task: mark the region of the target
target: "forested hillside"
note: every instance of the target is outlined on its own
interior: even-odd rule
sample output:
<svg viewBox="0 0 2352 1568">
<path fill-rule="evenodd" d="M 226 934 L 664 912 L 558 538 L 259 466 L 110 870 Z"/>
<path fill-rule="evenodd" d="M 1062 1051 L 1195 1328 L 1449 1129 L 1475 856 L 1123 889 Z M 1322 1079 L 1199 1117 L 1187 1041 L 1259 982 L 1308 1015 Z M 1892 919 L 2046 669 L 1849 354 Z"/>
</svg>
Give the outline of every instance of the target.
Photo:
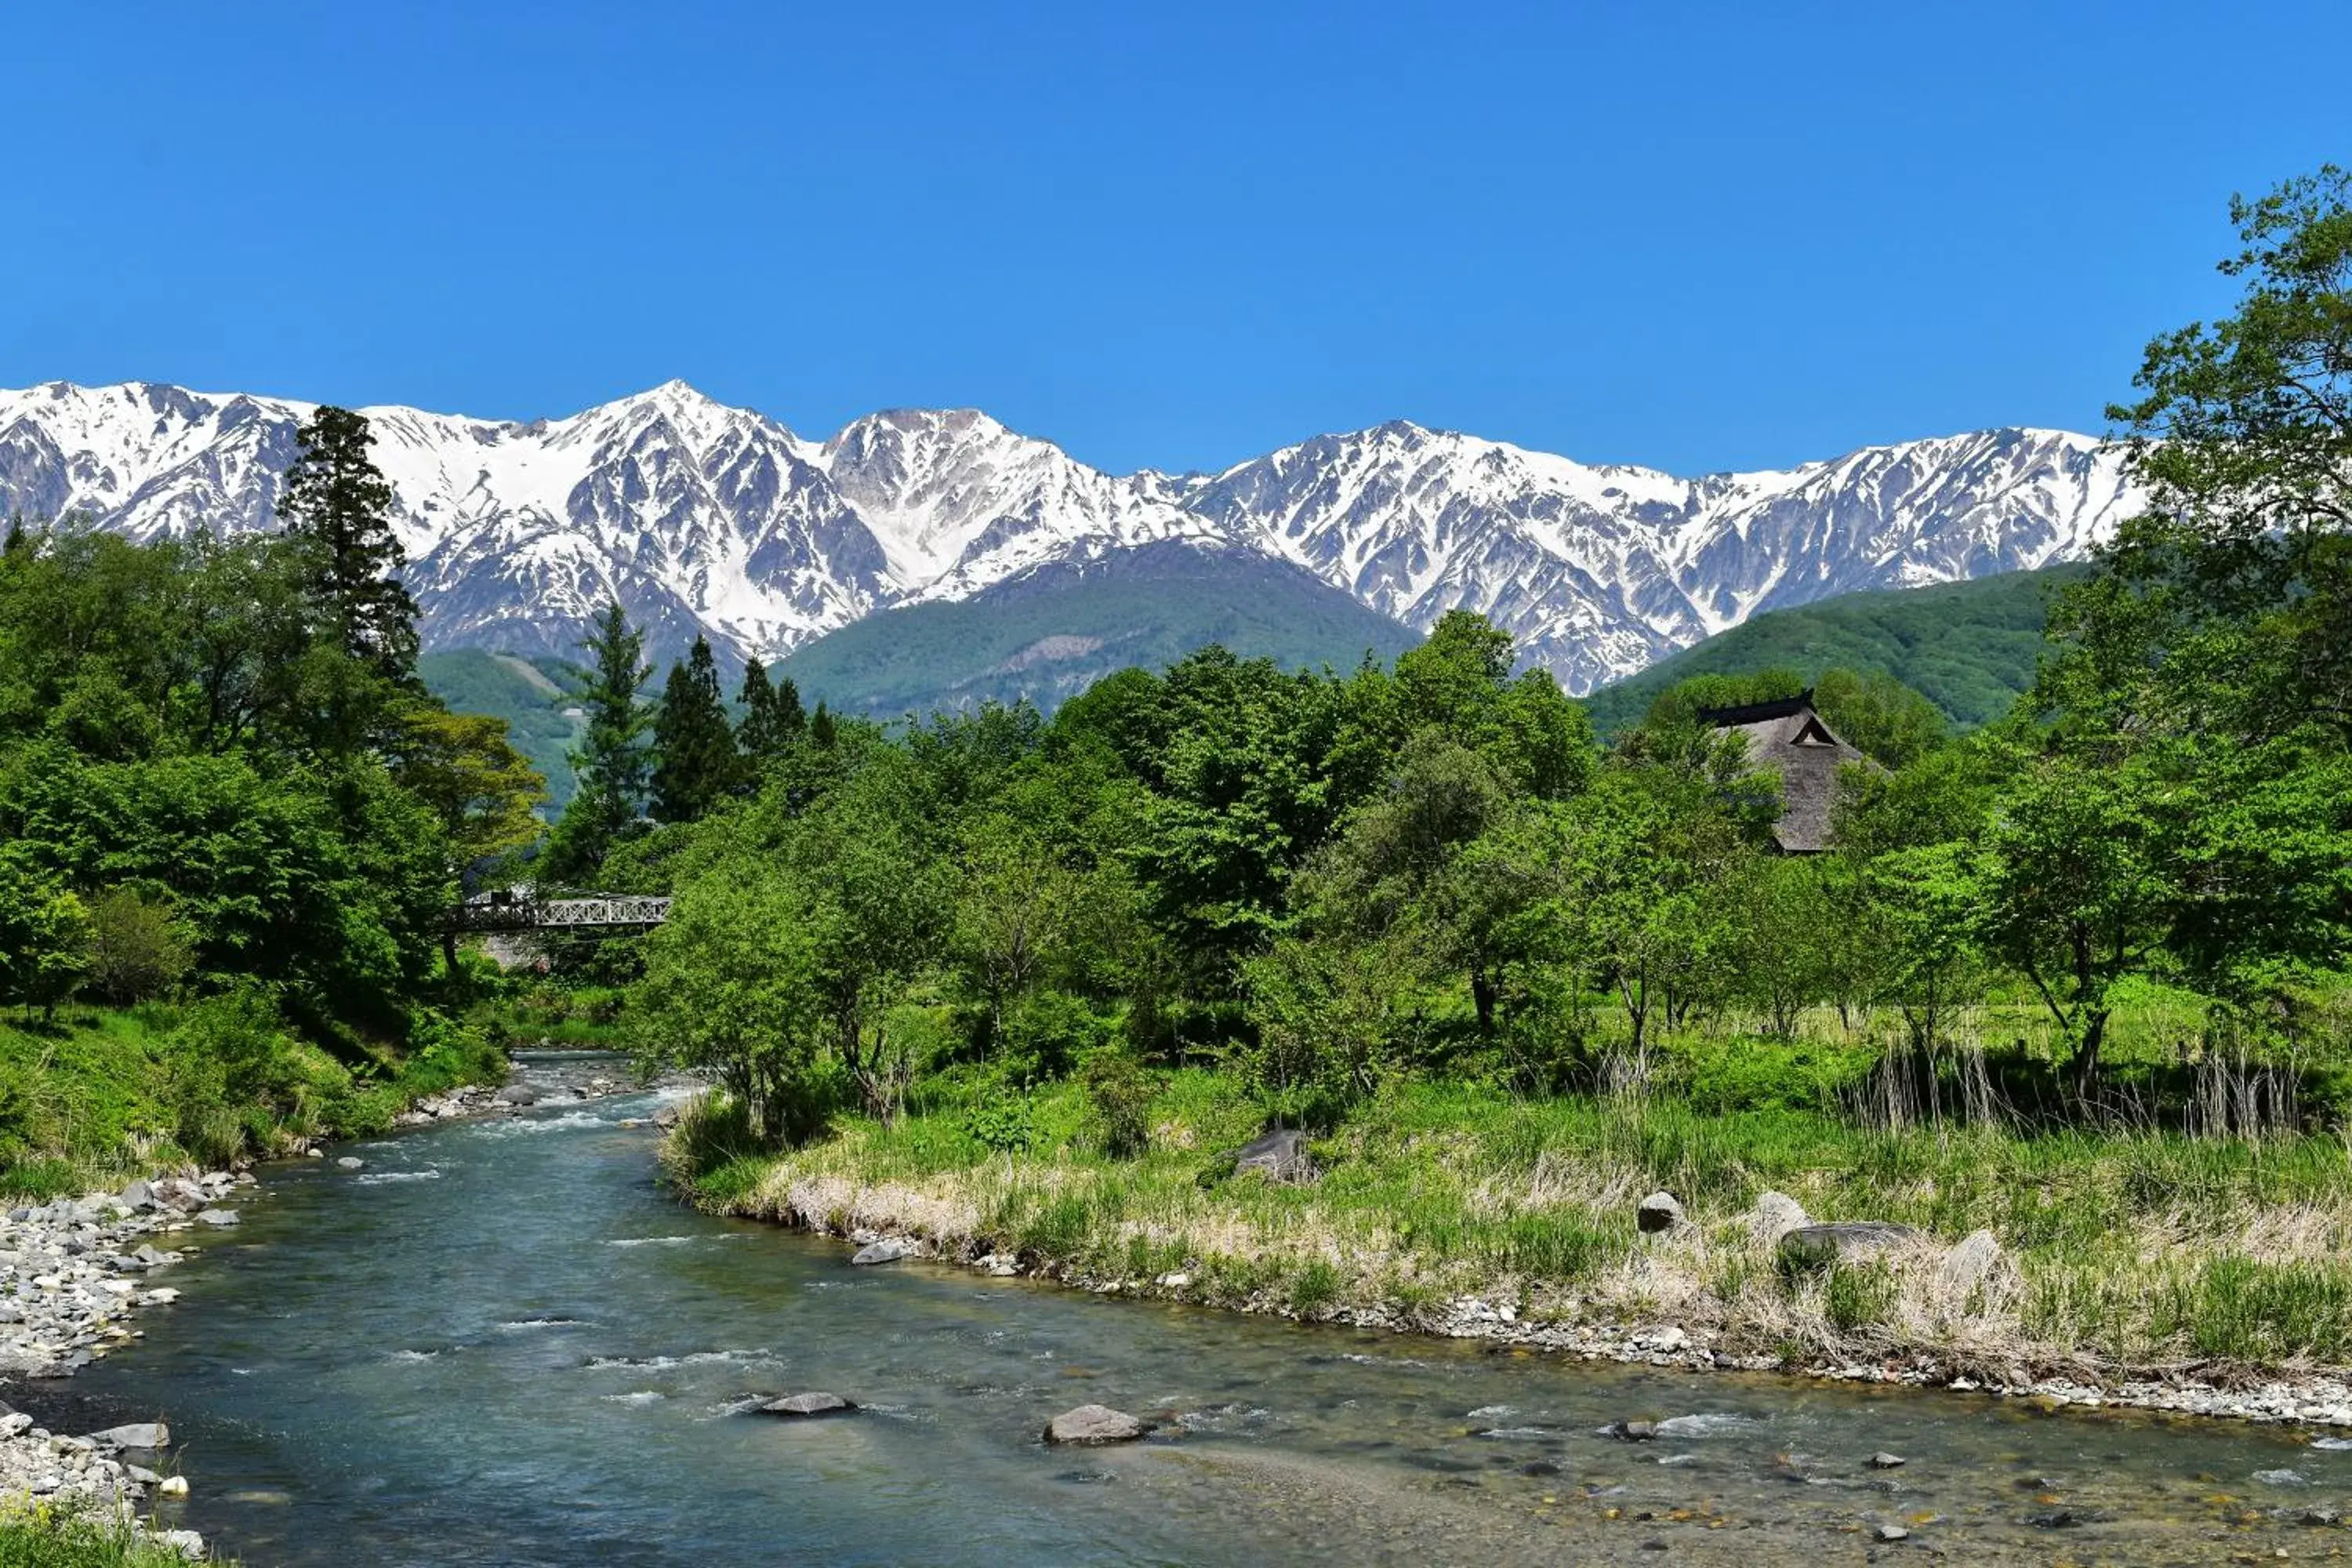
<svg viewBox="0 0 2352 1568">
<path fill-rule="evenodd" d="M 452 711 L 491 716 L 507 723 L 509 741 L 546 780 L 547 810 L 559 813 L 572 793 L 573 778 L 569 755 L 583 736 L 584 723 L 575 692 L 585 673 L 573 664 L 544 656 L 533 658 L 471 649 L 425 654 L 418 661 L 418 674 L 427 689 Z"/>
<path fill-rule="evenodd" d="M 887 611 L 831 634 L 780 660 L 775 670 L 839 711 L 885 720 L 1024 700 L 1046 712 L 1109 673 L 1127 668 L 1160 668 L 1212 643 L 1245 658 L 1267 658 L 1284 668 L 1351 668 L 1368 655 L 1387 659 L 1421 640 L 1419 633 L 1366 607 L 1302 569 L 1243 548 L 1210 550 L 1174 542 L 1117 552 L 1098 560 L 1054 563 L 1022 574 L 961 602 L 936 602 Z"/>
<path fill-rule="evenodd" d="M 1587 700 L 1597 731 L 1612 735 L 1637 721 L 1655 698 L 1680 682 L 1699 676 L 1751 676 L 1769 670 L 1790 670 L 1808 682 L 1831 668 L 1886 675 L 1928 698 L 1956 726 L 1972 727 L 1993 721 L 2032 684 L 2045 647 L 2043 633 L 2053 595 L 2089 575 L 2088 565 L 2073 563 L 1946 584 L 1845 595 L 1799 608 L 1767 612 L 1592 694 Z"/>
</svg>

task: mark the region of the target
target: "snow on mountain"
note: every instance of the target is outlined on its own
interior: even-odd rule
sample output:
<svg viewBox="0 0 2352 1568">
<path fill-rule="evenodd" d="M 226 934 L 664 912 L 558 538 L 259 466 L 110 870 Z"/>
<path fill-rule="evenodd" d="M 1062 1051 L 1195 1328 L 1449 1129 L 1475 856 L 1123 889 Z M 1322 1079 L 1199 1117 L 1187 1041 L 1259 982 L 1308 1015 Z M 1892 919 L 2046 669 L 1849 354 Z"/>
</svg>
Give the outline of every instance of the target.
<svg viewBox="0 0 2352 1568">
<path fill-rule="evenodd" d="M 1758 612 L 1851 590 L 1954 580 L 2080 555 L 2136 504 L 2116 457 L 2078 434 L 2009 428 L 1871 448 L 1790 470 L 1682 479 L 1640 468 L 1599 466 L 1401 422 L 1315 439 L 1211 475 L 1108 475 L 972 410 L 892 410 L 859 419 L 822 445 L 677 382 L 562 419 L 517 425 L 390 407 L 368 409 L 430 647 L 478 646 L 572 654 L 593 610 L 617 595 L 665 658 L 702 632 L 735 654 L 772 657 L 896 603 L 961 598 L 1034 566 L 1171 541 L 1257 549 L 1300 564 L 1374 609 L 1420 629 L 1456 606 L 1488 614 L 1574 691 L 1590 689 Z M 307 403 L 139 384 L 89 389 L 60 383 L 0 395 L 0 508 L 36 518 L 85 514 L 98 526 L 142 539 L 202 528 L 231 533 L 268 527 Z"/>
</svg>

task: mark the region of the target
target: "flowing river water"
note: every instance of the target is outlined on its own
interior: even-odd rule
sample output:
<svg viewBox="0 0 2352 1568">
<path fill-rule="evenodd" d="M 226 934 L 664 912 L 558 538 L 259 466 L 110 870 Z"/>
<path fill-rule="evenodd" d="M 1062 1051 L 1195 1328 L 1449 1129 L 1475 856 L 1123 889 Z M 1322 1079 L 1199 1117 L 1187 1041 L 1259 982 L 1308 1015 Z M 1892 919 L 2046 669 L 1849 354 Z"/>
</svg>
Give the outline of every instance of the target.
<svg viewBox="0 0 2352 1568">
<path fill-rule="evenodd" d="M 1844 1563 L 1922 1561 L 2152 1563 L 2320 1558 L 2352 1543 L 2325 1515 L 2352 1499 L 2352 1454 L 2285 1429 L 2032 1408 L 1989 1399 L 1617 1366 L 1112 1300 L 919 1262 L 853 1269 L 840 1244 L 688 1212 L 656 1185 L 652 1131 L 616 1125 L 654 1107 L 644 1096 L 541 1109 L 508 1121 L 441 1125 L 354 1146 L 362 1172 L 316 1161 L 269 1169 L 242 1223 L 174 1272 L 180 1304 L 142 1316 L 146 1339 L 75 1379 L 69 1396 L 100 1414 L 168 1416 L 194 1495 L 171 1513 L 256 1568 L 315 1564 L 1189 1563 Z M 1038 1440 L 1049 1416 L 1096 1401 L 1166 1422 L 1165 1435 L 1124 1449 L 1056 1450 Z M 794 1423 L 745 1412 L 755 1398 L 819 1388 L 864 1406 L 850 1415 Z M 1622 1418 L 1663 1421 L 1655 1442 L 1624 1443 L 1600 1431 Z"/>
</svg>

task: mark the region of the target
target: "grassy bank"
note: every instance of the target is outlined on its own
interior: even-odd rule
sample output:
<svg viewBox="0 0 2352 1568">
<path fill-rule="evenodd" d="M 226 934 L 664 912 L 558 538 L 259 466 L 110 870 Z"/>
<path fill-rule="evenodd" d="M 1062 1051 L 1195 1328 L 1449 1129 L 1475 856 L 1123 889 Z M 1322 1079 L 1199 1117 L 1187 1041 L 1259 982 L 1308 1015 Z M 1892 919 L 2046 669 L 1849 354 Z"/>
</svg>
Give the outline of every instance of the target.
<svg viewBox="0 0 2352 1568">
<path fill-rule="evenodd" d="M 503 1056 L 485 1031 L 428 1013 L 400 1045 L 338 1036 L 331 1049 L 292 1027 L 266 998 L 246 991 L 187 1005 L 148 1004 L 131 1009 L 61 1007 L 54 1016 L 0 1016 L 0 1193 L 37 1199 L 85 1191 L 184 1162 L 217 1168 L 241 1157 L 283 1155 L 315 1139 L 369 1135 L 385 1130 L 415 1099 L 502 1074 Z"/>
<path fill-rule="evenodd" d="M 0 1568 L 185 1568 L 191 1558 L 174 1546 L 143 1537 L 123 1522 L 36 1507 L 0 1510 Z M 206 1555 L 205 1563 L 227 1563 L 230 1560 Z"/>
<path fill-rule="evenodd" d="M 1525 1102 L 1465 1086 L 1407 1084 L 1377 1100 L 1313 1146 L 1326 1174 L 1311 1187 L 1276 1186 L 1219 1158 L 1257 1130 L 1257 1111 L 1226 1079 L 1190 1070 L 1173 1075 L 1149 1107 L 1150 1150 L 1133 1160 L 1104 1154 L 1083 1092 L 1059 1085 L 984 1111 L 946 1097 L 892 1129 L 844 1120 L 826 1139 L 784 1156 L 745 1152 L 720 1113 L 689 1120 L 668 1148 L 673 1174 L 709 1208 L 843 1231 L 861 1226 L 920 1233 L 952 1253 L 1001 1252 L 1062 1277 L 1222 1306 L 1429 1322 L 1465 1295 L 1513 1308 L 1523 1323 L 1677 1324 L 1727 1352 L 1811 1359 L 1932 1353 L 1947 1366 L 2114 1377 L 2126 1371 L 2197 1368 L 2207 1375 L 2352 1363 L 2352 1162 L 2338 1138 L 2200 1139 L 2168 1133 L 1867 1131 L 1824 1113 L 1784 1108 L 1707 1114 L 1679 1100 L 1637 1103 L 1578 1097 Z M 1753 1219 L 1757 1197 L 1770 1189 L 1794 1195 L 1816 1219 L 1888 1219 L 1918 1227 L 1930 1242 L 1889 1260 L 1807 1271 L 1784 1267 Z M 1694 1224 L 1663 1237 L 1638 1234 L 1633 1205 L 1660 1187 L 1678 1196 Z M 1982 1228 L 2002 1247 L 1990 1268 L 1953 1268 L 1947 1249 Z"/>
</svg>

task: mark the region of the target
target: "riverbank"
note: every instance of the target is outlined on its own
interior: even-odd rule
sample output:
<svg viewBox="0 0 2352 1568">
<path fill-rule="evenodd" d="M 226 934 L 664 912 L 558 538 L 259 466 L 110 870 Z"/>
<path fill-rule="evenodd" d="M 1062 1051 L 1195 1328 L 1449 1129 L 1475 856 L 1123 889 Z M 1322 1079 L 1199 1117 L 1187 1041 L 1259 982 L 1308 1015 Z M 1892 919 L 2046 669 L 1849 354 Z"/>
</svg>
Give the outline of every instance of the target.
<svg viewBox="0 0 2352 1568">
<path fill-rule="evenodd" d="M 1127 1161 L 1100 1153 L 1076 1091 L 1045 1090 L 1022 1101 L 1025 1146 L 990 1147 L 1004 1122 L 943 1107 L 889 1128 L 845 1121 L 826 1141 L 782 1156 L 736 1153 L 698 1118 L 672 1136 L 666 1164 L 702 1207 L 866 1241 L 905 1237 L 923 1252 L 988 1271 L 1052 1279 L 1078 1289 L 1663 1366 L 1765 1370 L 2030 1399 L 2049 1406 L 2117 1404 L 2205 1415 L 2352 1426 L 2352 1160 L 2334 1138 L 2213 1141 L 2155 1134 L 2019 1136 L 1984 1130 L 1866 1133 L 1830 1118 L 1787 1110 L 1706 1117 L 1677 1104 L 1511 1100 L 1455 1086 L 1414 1086 L 1391 1094 L 1308 1145 L 1319 1174 L 1298 1185 L 1231 1169 L 1230 1152 L 1256 1131 L 1250 1105 L 1213 1074 L 1180 1073 L 1152 1101 L 1150 1152 Z M 1814 1265 L 1791 1260 L 1781 1241 L 1802 1220 L 1885 1222 L 1915 1232 Z M 1674 1195 L 1684 1217 L 1652 1235 L 1636 1224 L 1636 1205 L 1658 1191 Z"/>
</svg>

